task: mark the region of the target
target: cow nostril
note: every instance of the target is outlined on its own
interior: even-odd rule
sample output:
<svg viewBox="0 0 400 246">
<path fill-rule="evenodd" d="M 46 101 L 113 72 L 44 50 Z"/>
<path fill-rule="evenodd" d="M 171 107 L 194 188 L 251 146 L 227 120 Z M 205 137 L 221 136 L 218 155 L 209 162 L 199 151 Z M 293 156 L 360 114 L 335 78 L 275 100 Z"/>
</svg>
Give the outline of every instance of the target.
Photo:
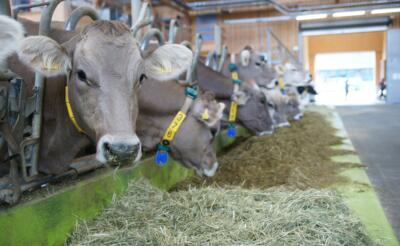
<svg viewBox="0 0 400 246">
<path fill-rule="evenodd" d="M 214 128 L 209 129 L 211 130 L 211 133 L 214 138 L 218 132 L 218 129 Z"/>
<path fill-rule="evenodd" d="M 107 142 L 106 142 L 103 144 L 105 151 L 110 152 L 110 144 Z"/>
</svg>

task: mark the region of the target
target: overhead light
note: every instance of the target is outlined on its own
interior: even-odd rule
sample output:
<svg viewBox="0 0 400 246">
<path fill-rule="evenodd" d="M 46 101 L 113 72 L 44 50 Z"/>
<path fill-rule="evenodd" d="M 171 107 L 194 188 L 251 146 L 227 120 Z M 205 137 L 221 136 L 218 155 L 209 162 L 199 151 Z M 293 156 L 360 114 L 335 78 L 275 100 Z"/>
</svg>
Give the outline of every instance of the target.
<svg viewBox="0 0 400 246">
<path fill-rule="evenodd" d="M 328 15 L 326 14 L 311 14 L 309 15 L 300 15 L 296 17 L 296 20 L 300 21 L 304 20 L 308 20 L 321 19 L 327 18 Z"/>
<path fill-rule="evenodd" d="M 343 17 L 358 16 L 365 15 L 366 13 L 366 11 L 362 10 L 358 11 L 352 11 L 340 12 L 336 12 L 332 14 L 332 16 L 337 18 L 338 17 Z"/>
<path fill-rule="evenodd" d="M 391 13 L 400 12 L 400 8 L 387 8 L 383 9 L 375 9 L 371 11 L 371 14 L 384 14 Z"/>
</svg>

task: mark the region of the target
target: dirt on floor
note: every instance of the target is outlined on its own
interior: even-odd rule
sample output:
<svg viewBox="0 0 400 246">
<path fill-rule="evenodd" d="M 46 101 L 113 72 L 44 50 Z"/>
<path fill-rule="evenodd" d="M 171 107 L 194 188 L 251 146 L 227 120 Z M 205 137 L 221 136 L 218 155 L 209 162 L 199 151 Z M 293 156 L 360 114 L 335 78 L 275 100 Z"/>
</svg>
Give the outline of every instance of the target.
<svg viewBox="0 0 400 246">
<path fill-rule="evenodd" d="M 337 183 L 347 182 L 345 178 L 338 175 L 344 166 L 350 164 L 340 164 L 333 162 L 330 158 L 335 155 L 352 153 L 350 151 L 334 150 L 330 148 L 333 145 L 342 144 L 342 139 L 334 135 L 336 131 L 324 117 L 318 113 L 308 112 L 301 121 L 292 123 L 292 127 L 278 129 L 272 136 L 254 137 L 242 141 L 220 155 L 219 160 L 220 168 L 217 173 L 213 178 L 205 178 L 193 177 L 184 181 L 171 190 L 177 190 L 186 189 L 191 186 L 200 186 L 214 184 L 221 186 L 230 185 L 241 185 L 248 188 L 250 187 L 265 188 L 274 186 L 285 185 L 300 189 L 313 188 L 322 188 Z"/>
</svg>

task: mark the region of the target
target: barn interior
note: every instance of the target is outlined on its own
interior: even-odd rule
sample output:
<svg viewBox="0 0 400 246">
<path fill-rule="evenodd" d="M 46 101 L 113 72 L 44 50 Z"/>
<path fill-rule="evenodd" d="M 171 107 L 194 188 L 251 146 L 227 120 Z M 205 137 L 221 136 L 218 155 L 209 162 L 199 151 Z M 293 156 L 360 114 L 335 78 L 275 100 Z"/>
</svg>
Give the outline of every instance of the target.
<svg viewBox="0 0 400 246">
<path fill-rule="evenodd" d="M 50 23 L 52 28 L 80 31 L 95 20 L 111 20 L 125 23 L 139 37 L 137 42 L 144 42 L 146 33 L 157 28 L 161 34 L 149 38 L 149 46 L 161 46 L 160 35 L 166 44 L 188 44 L 196 55 L 194 47 L 198 48 L 199 63 L 204 63 L 209 69 L 221 73 L 224 62 L 233 64 L 241 62 L 243 51 L 255 52 L 271 73 L 280 74 L 270 78 L 265 88 L 258 83 L 256 77 L 244 81 L 260 90 L 273 88 L 283 92 L 286 84 L 293 82 L 292 87 L 305 87 L 306 94 L 299 94 L 299 106 L 306 117 L 298 122 L 288 120 L 292 127 L 287 129 L 274 126 L 271 143 L 276 144 L 283 139 L 297 144 L 304 143 L 304 147 L 293 144 L 289 146 L 299 150 L 289 163 L 302 160 L 310 151 L 319 152 L 318 146 L 306 150 L 306 140 L 300 139 L 300 135 L 317 145 L 332 145 L 344 153 L 338 157 L 334 153 L 332 158 L 352 165 L 337 172 L 351 180 L 350 184 L 343 185 L 341 179 L 328 185 L 306 186 L 310 188 L 338 190 L 345 203 L 360 221 L 371 241 L 360 241 L 358 245 L 399 245 L 400 235 L 400 144 L 399 140 L 400 122 L 400 1 L 394 0 L 110 0 L 0 0 L 0 14 L 39 23 L 43 21 L 43 14 L 56 2 Z M 58 179 L 54 187 L 50 189 L 52 177 L 45 176 L 46 181 L 34 179 L 22 171 L 27 192 L 34 189 L 39 198 L 29 195 L 18 205 L 0 205 L 0 245 L 25 245 L 30 242 L 34 245 L 97 245 L 116 244 L 139 245 L 147 240 L 148 244 L 158 244 L 161 237 L 167 245 L 201 245 L 200 241 L 178 238 L 178 232 L 171 233 L 170 238 L 161 228 L 163 235 L 141 241 L 134 235 L 129 235 L 138 242 L 129 241 L 127 221 L 123 232 L 112 239 L 107 238 L 115 231 L 107 231 L 105 210 L 128 188 L 128 183 L 140 177 L 146 177 L 154 185 L 165 191 L 205 184 L 209 181 L 193 180 L 192 173 L 170 159 L 166 167 L 154 166 L 153 154 L 159 151 L 158 147 L 147 153 L 137 169 L 121 168 L 104 171 L 99 163 L 93 164 L 97 171 L 81 177 L 72 172 L 67 175 L 75 181 L 60 181 L 74 188 L 64 188 Z M 223 126 L 214 141 L 218 159 L 222 158 L 223 163 L 259 159 L 234 155 L 238 151 L 245 156 L 239 146 L 249 147 L 258 143 L 242 125 L 234 135 L 240 140 L 235 142 L 229 136 L 229 127 L 232 122 L 228 120 L 226 138 Z M 234 240 L 228 236 L 213 240 L 206 238 L 204 244 L 227 245 L 281 245 L 303 245 L 312 244 L 335 245 L 336 241 L 330 241 L 329 232 L 325 243 L 314 241 L 301 241 L 302 235 L 297 235 L 300 241 L 282 241 L 271 239 L 273 243 Z M 318 118 L 312 118 L 314 113 L 320 115 L 338 132 L 332 138 L 341 137 L 341 143 L 319 142 L 318 137 L 324 138 L 324 128 L 319 129 Z M 77 166 L 93 162 L 96 147 L 85 149 L 92 157 L 80 156 Z M 107 211 L 115 210 L 130 203 L 128 198 L 123 198 Z M 315 179 L 330 167 L 323 168 L 307 179 Z M 139 19 L 147 23 L 136 31 L 135 24 Z M 353 245 L 354 241 L 341 241 L 339 236 L 338 245 Z M 267 188 L 284 186 L 289 183 L 277 182 Z M 148 191 L 139 184 L 135 189 L 156 194 L 153 190 Z M 218 186 L 225 177 L 219 178 L 217 172 L 215 181 Z M 233 168 L 225 170 L 220 163 L 219 171 L 233 172 Z M 71 16 L 80 11 L 79 19 L 72 20 Z M 307 129 L 305 122 L 315 125 L 315 129 Z M 9 155 L 4 163 L 12 161 L 12 152 L 8 151 Z M 26 237 L 21 236 L 21 230 L 29 230 Z M 277 165 L 285 160 L 273 157 Z M 286 238 L 291 232 L 282 232 L 281 237 Z M 96 192 L 104 186 L 109 186 L 105 191 Z M 30 225 L 25 225 L 30 218 L 35 222 Z M 283 148 L 277 151 L 282 155 L 286 153 Z M 100 214 L 102 219 L 91 223 Z M 4 129 L 0 127 L 0 134 L 5 136 Z M 84 202 L 86 195 L 93 200 Z M 79 230 L 86 231 L 87 235 L 80 234 Z M 292 129 L 293 138 L 287 137 Z M 183 204 L 184 199 L 173 202 Z M 258 153 L 263 152 L 261 147 L 254 153 Z M 314 136 L 309 138 L 301 132 Z M 228 109 L 227 118 L 232 117 Z M 38 236 L 39 232 L 48 236 Z M 0 55 L 0 73 L 2 67 Z"/>
</svg>

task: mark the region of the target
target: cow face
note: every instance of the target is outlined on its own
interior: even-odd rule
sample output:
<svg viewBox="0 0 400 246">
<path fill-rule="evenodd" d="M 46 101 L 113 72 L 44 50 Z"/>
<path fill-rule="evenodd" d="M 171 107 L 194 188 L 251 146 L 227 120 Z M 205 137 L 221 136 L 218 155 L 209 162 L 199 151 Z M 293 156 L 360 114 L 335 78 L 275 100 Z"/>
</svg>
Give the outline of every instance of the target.
<svg viewBox="0 0 400 246">
<path fill-rule="evenodd" d="M 240 61 L 237 66 L 239 75 L 241 80 L 244 81 L 250 80 L 255 81 L 258 86 L 266 87 L 271 81 L 277 77 L 275 70 L 269 67 L 267 63 L 262 54 L 259 53 L 249 48 L 244 48 L 238 56 L 239 59 L 234 59 Z"/>
<path fill-rule="evenodd" d="M 287 116 L 288 104 L 289 100 L 288 96 L 282 95 L 279 89 L 275 89 L 269 90 L 264 88 L 260 89 L 267 98 L 270 106 L 273 110 L 271 110 L 272 117 L 275 125 L 277 127 L 290 127 L 290 122 L 289 124 Z"/>
<path fill-rule="evenodd" d="M 242 91 L 246 94 L 248 99 L 245 104 L 238 107 L 238 119 L 240 119 L 240 123 L 246 128 L 256 135 L 269 135 L 273 133 L 274 127 L 274 123 L 268 109 L 268 102 L 265 96 L 260 92 L 247 87 L 242 87 Z M 225 113 L 229 114 L 229 110 Z"/>
<path fill-rule="evenodd" d="M 289 119 L 300 120 L 303 116 L 303 115 L 300 108 L 301 104 L 300 103 L 300 98 L 295 88 L 289 88 L 288 91 L 287 96 L 288 98 L 286 108 L 286 114 Z"/>
<path fill-rule="evenodd" d="M 146 76 L 160 81 L 170 79 L 177 76 L 190 66 L 192 58 L 192 52 L 182 45 L 165 45 L 157 49 L 144 60 L 141 56 L 139 48 L 128 27 L 122 23 L 106 21 L 97 21 L 85 27 L 83 31 L 65 44 L 60 45 L 53 40 L 42 36 L 33 36 L 25 39 L 18 54 L 21 60 L 36 71 L 41 73 L 45 76 L 67 75 L 70 101 L 75 117 L 79 125 L 89 137 L 97 142 L 97 150 L 96 157 L 101 163 L 130 162 L 140 159 L 141 153 L 141 144 L 135 132 L 138 111 L 137 96 L 137 89 L 142 81 Z"/>
<path fill-rule="evenodd" d="M 305 85 L 308 80 L 309 76 L 309 73 L 305 70 L 295 66 L 287 62 L 284 66 L 280 66 L 279 70 L 281 70 L 283 74 L 282 73 L 285 83 L 285 85 L 290 86 L 294 86 Z"/>
<path fill-rule="evenodd" d="M 194 169 L 199 176 L 205 176 L 210 177 L 214 175 L 218 168 L 218 164 L 216 154 L 213 145 L 213 141 L 220 128 L 220 120 L 223 116 L 224 104 L 216 102 L 213 95 L 207 93 L 196 99 L 187 117 L 180 128 L 171 144 L 171 153 L 175 159 L 181 161 L 183 165 L 189 168 Z"/>
</svg>

